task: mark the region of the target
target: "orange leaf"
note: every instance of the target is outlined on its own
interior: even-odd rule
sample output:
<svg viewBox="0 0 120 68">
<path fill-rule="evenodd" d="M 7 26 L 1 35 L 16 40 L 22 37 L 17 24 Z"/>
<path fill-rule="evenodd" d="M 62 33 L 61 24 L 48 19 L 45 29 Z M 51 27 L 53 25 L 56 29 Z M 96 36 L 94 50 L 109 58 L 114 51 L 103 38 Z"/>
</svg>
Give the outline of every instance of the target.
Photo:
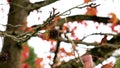
<svg viewBox="0 0 120 68">
<path fill-rule="evenodd" d="M 66 55 L 69 56 L 73 56 L 74 55 L 73 52 L 66 52 Z"/>
<path fill-rule="evenodd" d="M 109 13 L 109 14 L 111 17 L 112 18 L 108 21 L 112 23 L 112 24 L 111 28 L 113 32 L 119 32 L 113 28 L 118 24 L 118 20 L 119 21 L 117 17 L 114 13 Z"/>
<path fill-rule="evenodd" d="M 111 62 L 109 63 L 104 65 L 100 68 L 113 68 L 114 66 L 115 65 Z"/>
<path fill-rule="evenodd" d="M 35 64 L 36 68 L 43 68 L 40 66 L 43 66 L 39 64 L 43 61 L 43 58 L 37 58 L 35 62 Z"/>
<path fill-rule="evenodd" d="M 97 8 L 95 8 L 87 7 L 87 12 L 86 13 L 87 15 L 91 15 L 96 16 L 97 12 Z"/>
<path fill-rule="evenodd" d="M 111 19 L 108 21 L 113 23 L 111 24 L 117 24 L 118 23 L 118 19 L 116 15 L 113 13 L 111 13 L 107 14 L 111 16 Z"/>
<path fill-rule="evenodd" d="M 87 3 L 91 1 L 92 0 L 84 0 L 84 3 Z"/>
</svg>

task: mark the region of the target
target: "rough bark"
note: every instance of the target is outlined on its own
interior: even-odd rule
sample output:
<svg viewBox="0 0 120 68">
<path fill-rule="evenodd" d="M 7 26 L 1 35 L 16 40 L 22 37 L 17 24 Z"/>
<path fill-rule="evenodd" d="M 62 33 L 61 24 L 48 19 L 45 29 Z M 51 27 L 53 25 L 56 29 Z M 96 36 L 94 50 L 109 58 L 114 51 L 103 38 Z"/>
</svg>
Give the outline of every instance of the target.
<svg viewBox="0 0 120 68">
<path fill-rule="evenodd" d="M 26 19 L 30 11 L 35 10 L 33 9 L 38 9 L 42 7 L 50 4 L 58 0 L 53 0 L 49 1 L 51 0 L 46 0 L 36 4 L 38 5 L 36 6 L 35 7 L 36 3 L 34 4 L 30 3 L 29 0 L 21 0 L 23 1 L 19 0 L 10 0 L 9 5 L 10 3 L 10 8 L 8 16 L 8 24 L 9 24 L 13 26 L 21 25 L 18 27 L 12 27 L 8 25 L 7 26 L 6 32 L 12 31 L 12 35 L 18 35 L 24 32 L 25 28 Z M 18 41 L 16 41 L 9 37 L 5 37 L 4 40 L 4 42 L 1 54 L 0 55 L 0 68 L 21 68 L 21 58 L 22 48 L 22 44 L 17 42 Z"/>
<path fill-rule="evenodd" d="M 4 40 L 4 42 L 1 55 L 0 56 L 0 68 L 21 68 L 21 55 L 22 47 L 21 49 L 22 46 L 18 43 L 12 39 L 7 37 L 5 37 Z M 23 25 L 26 20 L 27 14 L 28 16 L 28 11 L 27 10 L 17 6 L 13 4 L 11 3 L 13 3 L 24 6 L 25 8 L 29 2 L 29 0 L 22 0 L 24 1 L 18 0 L 10 0 L 11 4 L 10 3 L 10 8 L 8 18 L 8 24 L 15 25 L 13 26 L 18 25 Z M 13 33 L 13 35 L 15 35 L 15 31 L 19 32 L 19 33 L 23 31 L 18 28 L 22 28 L 20 27 L 16 27 L 16 28 L 8 26 L 7 27 L 6 31 L 12 31 Z"/>
</svg>

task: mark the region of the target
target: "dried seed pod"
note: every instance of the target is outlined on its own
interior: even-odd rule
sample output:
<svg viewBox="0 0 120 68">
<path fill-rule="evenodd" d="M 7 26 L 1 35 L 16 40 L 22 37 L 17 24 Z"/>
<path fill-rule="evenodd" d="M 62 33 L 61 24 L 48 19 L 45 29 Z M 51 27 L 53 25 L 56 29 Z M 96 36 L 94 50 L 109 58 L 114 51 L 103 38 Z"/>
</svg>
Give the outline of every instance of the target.
<svg viewBox="0 0 120 68">
<path fill-rule="evenodd" d="M 59 31 L 55 29 L 51 29 L 50 31 L 49 29 L 49 38 L 52 39 L 57 39 L 59 36 Z"/>
</svg>

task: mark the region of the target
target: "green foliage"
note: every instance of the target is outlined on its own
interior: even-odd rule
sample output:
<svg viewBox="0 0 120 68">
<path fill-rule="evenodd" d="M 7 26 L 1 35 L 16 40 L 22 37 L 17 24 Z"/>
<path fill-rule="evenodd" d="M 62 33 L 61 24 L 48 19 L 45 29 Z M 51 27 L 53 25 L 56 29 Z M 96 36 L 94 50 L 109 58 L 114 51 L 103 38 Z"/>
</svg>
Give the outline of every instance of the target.
<svg viewBox="0 0 120 68">
<path fill-rule="evenodd" d="M 120 68 L 120 55 L 116 62 L 115 67 L 116 68 Z"/>
<path fill-rule="evenodd" d="M 35 59 L 37 58 L 36 54 L 34 52 L 34 48 L 33 48 L 29 46 L 28 45 L 29 49 L 29 56 L 26 60 L 25 62 L 26 62 L 31 65 L 30 66 L 31 68 L 35 68 L 34 62 L 35 64 Z"/>
</svg>

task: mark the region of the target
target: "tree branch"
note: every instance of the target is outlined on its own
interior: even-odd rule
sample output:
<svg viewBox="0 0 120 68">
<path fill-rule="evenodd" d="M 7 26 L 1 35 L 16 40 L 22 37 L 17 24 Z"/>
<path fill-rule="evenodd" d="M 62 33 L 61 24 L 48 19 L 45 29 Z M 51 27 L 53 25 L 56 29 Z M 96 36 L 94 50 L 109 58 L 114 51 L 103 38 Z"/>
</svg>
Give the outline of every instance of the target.
<svg viewBox="0 0 120 68">
<path fill-rule="evenodd" d="M 8 37 L 12 38 L 12 39 L 17 41 L 18 40 L 16 36 L 12 35 L 12 33 L 11 32 L 1 31 L 0 32 L 0 36 L 3 37 Z"/>
<path fill-rule="evenodd" d="M 110 57 L 116 48 L 113 48 L 109 46 L 110 47 L 102 46 L 100 47 L 96 47 L 87 52 L 87 54 L 91 54 L 94 62 L 95 64 L 95 65 L 102 62 L 109 57 Z M 62 63 L 58 66 L 55 68 L 79 68 L 80 67 L 81 68 L 82 67 L 82 63 L 79 61 L 80 62 L 75 62 L 78 60 L 75 60 L 79 58 L 80 57 L 73 59 L 68 60 L 70 61 L 63 63 Z"/>
<path fill-rule="evenodd" d="M 2 37 L 9 37 L 12 38 L 15 41 L 19 43 L 23 43 L 30 39 L 31 37 L 34 36 L 35 34 L 38 33 L 42 28 L 46 27 L 47 25 L 51 24 L 54 18 L 58 15 L 59 13 L 52 14 L 47 18 L 47 20 L 44 22 L 44 24 L 41 25 L 39 25 L 34 28 L 33 27 L 34 31 L 31 31 L 31 32 L 25 32 L 25 33 L 19 34 L 18 32 L 12 31 L 11 32 L 6 32 L 6 31 L 0 31 L 0 36 L 2 36 Z M 22 25 L 17 25 L 13 27 L 13 25 L 9 24 L 7 25 L 6 26 L 10 26 L 10 27 L 13 27 L 13 28 L 18 27 Z M 5 25 L 4 26 L 5 26 Z"/>
<path fill-rule="evenodd" d="M 100 5 L 99 3 L 98 5 L 95 3 L 88 2 L 91 4 L 85 3 L 81 4 L 73 7 L 67 10 L 60 14 L 60 16 L 63 16 L 68 15 L 70 14 L 66 14 L 64 13 L 71 12 L 71 10 L 76 9 L 74 8 L 81 9 L 87 7 L 95 8 L 96 7 Z"/>
<path fill-rule="evenodd" d="M 97 16 L 83 15 L 72 15 L 74 16 L 70 16 L 66 17 L 68 23 L 69 22 L 79 21 L 86 20 L 90 20 L 98 22 L 101 22 L 105 24 L 109 23 L 110 18 L 108 17 L 101 17 Z M 65 18 L 60 19 L 58 21 L 58 25 L 64 25 L 62 24 L 66 23 Z"/>
<path fill-rule="evenodd" d="M 67 40 L 71 42 L 74 53 L 74 55 L 77 59 L 77 56 L 75 56 L 75 51 L 77 55 L 80 56 L 78 59 L 81 63 L 83 66 L 84 64 L 84 63 L 80 55 L 79 54 L 77 49 L 76 48 L 76 43 L 75 45 L 74 41 L 72 41 L 65 33 L 65 38 L 66 36 Z"/>
<path fill-rule="evenodd" d="M 117 36 L 115 34 L 107 33 L 93 33 L 91 34 L 90 34 L 86 36 L 85 36 L 80 40 L 82 41 L 89 36 L 94 35 L 102 35 L 113 36 Z"/>
<path fill-rule="evenodd" d="M 120 44 L 120 34 L 116 34 L 118 35 L 114 35 L 112 39 L 111 39 L 106 42 L 113 44 Z"/>
<path fill-rule="evenodd" d="M 32 32 L 27 32 L 20 35 L 18 37 L 21 43 L 26 42 L 28 40 L 37 33 L 43 28 L 47 26 L 47 25 L 52 23 L 53 19 L 60 13 L 58 13 L 50 15 L 50 17 L 48 17 L 46 21 L 45 20 L 44 24 L 40 25 L 37 25 L 34 29 L 33 27 L 34 31 Z"/>
<path fill-rule="evenodd" d="M 59 52 L 60 44 L 61 41 L 58 41 L 56 45 L 56 49 L 54 53 L 55 53 L 55 55 L 53 59 L 53 64 L 50 66 L 53 68 L 54 68 L 54 67 L 56 63 L 58 52 Z"/>
<path fill-rule="evenodd" d="M 93 42 L 93 43 L 84 42 L 80 40 L 71 40 L 76 44 L 83 44 L 88 46 L 92 46 L 92 45 L 96 47 L 101 47 L 100 43 Z M 120 48 L 120 45 L 118 44 L 116 44 L 112 43 L 114 44 L 106 42 L 106 44 L 104 46 L 108 47 L 106 46 L 110 47 L 115 48 Z M 62 38 L 59 38 L 58 40 L 63 42 L 70 43 L 72 43 L 70 41 Z"/>
<path fill-rule="evenodd" d="M 45 0 L 43 1 L 38 2 L 34 3 L 31 3 L 30 11 L 37 9 L 38 9 L 45 6 L 55 2 L 60 0 Z"/>
</svg>

